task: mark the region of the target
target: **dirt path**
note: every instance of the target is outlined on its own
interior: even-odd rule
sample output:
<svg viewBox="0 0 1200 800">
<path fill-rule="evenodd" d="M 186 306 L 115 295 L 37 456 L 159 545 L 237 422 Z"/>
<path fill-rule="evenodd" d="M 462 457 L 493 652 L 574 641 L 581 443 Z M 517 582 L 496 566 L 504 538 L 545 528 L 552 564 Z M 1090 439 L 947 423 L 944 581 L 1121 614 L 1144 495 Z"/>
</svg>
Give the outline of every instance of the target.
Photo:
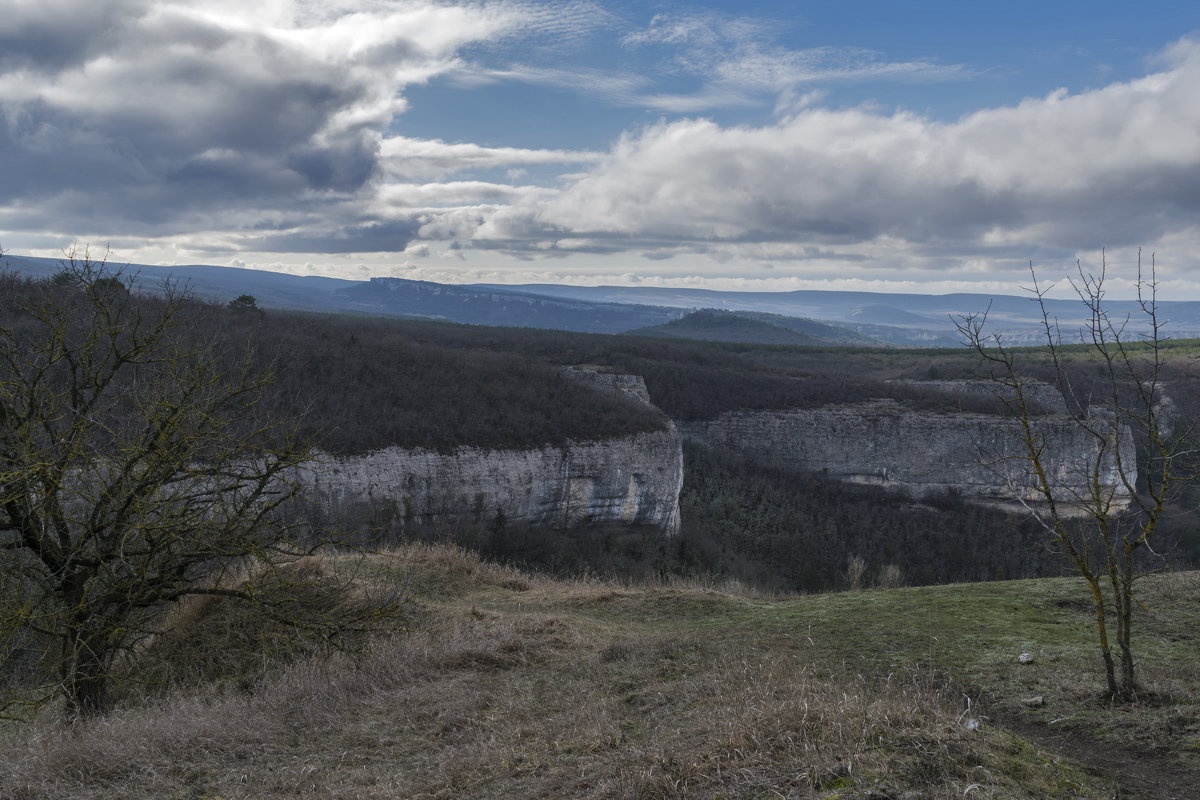
<svg viewBox="0 0 1200 800">
<path fill-rule="evenodd" d="M 1172 761 L 1150 754 L 1140 754 L 1047 726 L 1032 725 L 1008 718 L 1002 722 L 1004 727 L 1049 751 L 1065 757 L 1085 766 L 1090 772 L 1117 783 L 1119 790 L 1112 800 L 1200 800 L 1200 774 L 1185 770 Z"/>
</svg>

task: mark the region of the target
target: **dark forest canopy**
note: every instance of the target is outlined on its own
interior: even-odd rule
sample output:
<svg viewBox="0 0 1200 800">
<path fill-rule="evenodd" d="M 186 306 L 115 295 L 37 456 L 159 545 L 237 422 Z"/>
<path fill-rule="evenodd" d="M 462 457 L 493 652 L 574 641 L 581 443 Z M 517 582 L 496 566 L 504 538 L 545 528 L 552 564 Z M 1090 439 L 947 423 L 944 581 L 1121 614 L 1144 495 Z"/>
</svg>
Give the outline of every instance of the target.
<svg viewBox="0 0 1200 800">
<path fill-rule="evenodd" d="M 964 349 L 953 351 L 914 351 L 696 342 L 627 335 L 603 335 L 457 325 L 436 322 L 379 320 L 382 324 L 402 329 L 412 342 L 459 351 L 484 349 L 557 365 L 593 364 L 644 377 L 652 401 L 674 420 L 703 420 L 736 409 L 768 410 L 794 408 L 812 408 L 886 398 L 914 410 L 942 412 L 1003 413 L 1001 405 L 988 395 L 969 395 L 911 383 L 912 379 L 979 377 L 977 357 Z M 935 359 L 941 364 L 935 374 L 929 374 Z"/>
<path fill-rule="evenodd" d="M 190 340 L 232 363 L 249 353 L 258 369 L 269 370 L 273 378 L 263 396 L 261 410 L 278 419 L 298 419 L 302 437 L 333 453 L 351 454 L 394 445 L 446 450 L 462 444 L 491 448 L 528 448 L 574 440 L 592 440 L 663 429 L 667 422 L 654 410 L 570 381 L 560 368 L 542 359 L 489 350 L 485 346 L 449 347 L 413 338 L 405 327 L 383 320 L 273 311 L 265 313 L 246 307 L 190 301 L 182 311 Z M 17 330 L 28 326 L 26 309 L 31 303 L 68 302 L 78 287 L 65 282 L 35 281 L 0 275 L 0 325 Z M 163 302 L 158 296 L 132 297 L 133 301 L 150 307 Z M 126 291 L 116 282 L 114 290 Z"/>
<path fill-rule="evenodd" d="M 611 393 L 597 392 L 564 376 L 562 366 L 589 364 L 644 377 L 653 402 L 671 419 L 709 419 L 729 410 L 807 408 L 888 397 L 911 409 L 939 412 L 1003 413 L 992 397 L 948 392 L 897 379 L 980 377 L 979 361 L 967 350 L 893 350 L 725 344 L 512 328 L 495 328 L 424 321 L 254 309 L 245 305 L 193 302 L 192 335 L 234 355 L 250 350 L 261 366 L 271 366 L 275 380 L 264 403 L 273 414 L 300 417 L 304 433 L 328 451 L 350 455 L 393 445 L 447 450 L 462 444 L 491 448 L 527 448 L 578 440 L 596 440 L 664 428 L 663 416 Z M 22 293 L 72 289 L 5 275 L 0 324 L 17 324 Z M 1077 369 L 1084 384 L 1089 367 Z M 139 302 L 160 302 L 149 295 Z"/>
</svg>

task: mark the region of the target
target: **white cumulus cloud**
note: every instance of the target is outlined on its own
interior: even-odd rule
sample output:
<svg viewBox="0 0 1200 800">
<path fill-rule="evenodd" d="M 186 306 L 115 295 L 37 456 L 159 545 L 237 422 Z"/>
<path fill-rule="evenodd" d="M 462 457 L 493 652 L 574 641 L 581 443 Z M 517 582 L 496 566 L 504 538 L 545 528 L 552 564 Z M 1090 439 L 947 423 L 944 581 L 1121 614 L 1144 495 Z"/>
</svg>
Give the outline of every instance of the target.
<svg viewBox="0 0 1200 800">
<path fill-rule="evenodd" d="M 832 110 L 807 105 L 774 125 L 726 127 L 702 118 L 660 123 L 622 138 L 599 164 L 552 197 L 530 196 L 494 211 L 470 236 L 480 246 L 516 250 L 552 239 L 565 248 L 570 239 L 602 240 L 612 249 L 748 248 L 774 243 L 857 247 L 863 253 L 883 258 L 900 248 L 910 255 L 925 249 L 946 259 L 990 254 L 1085 251 L 1096 247 L 1147 244 L 1196 230 L 1200 223 L 1200 71 L 1200 44 L 1185 40 L 1167 50 L 1165 69 L 1143 78 L 1077 94 L 1060 91 L 1008 107 L 982 110 L 947 124 L 907 112 L 883 114 L 867 109 Z"/>
</svg>

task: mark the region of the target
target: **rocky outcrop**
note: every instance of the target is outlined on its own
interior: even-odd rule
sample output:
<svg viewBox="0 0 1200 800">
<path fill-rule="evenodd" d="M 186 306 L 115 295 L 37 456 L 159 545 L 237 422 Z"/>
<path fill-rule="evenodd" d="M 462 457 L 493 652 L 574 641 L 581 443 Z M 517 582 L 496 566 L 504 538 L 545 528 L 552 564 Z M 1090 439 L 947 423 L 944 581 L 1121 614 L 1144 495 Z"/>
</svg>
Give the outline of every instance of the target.
<svg viewBox="0 0 1200 800">
<path fill-rule="evenodd" d="M 569 379 L 589 386 L 599 391 L 623 397 L 629 401 L 644 405 L 652 405 L 648 390 L 642 376 L 618 373 L 603 367 L 583 365 L 566 368 L 563 373 Z"/>
<path fill-rule="evenodd" d="M 490 524 L 499 519 L 545 525 L 573 525 L 598 521 L 654 526 L 674 534 L 679 525 L 679 493 L 683 480 L 680 438 L 673 426 L 667 430 L 596 442 L 576 442 L 533 450 L 486 450 L 463 446 L 449 453 L 390 448 L 360 457 L 324 457 L 306 467 L 299 479 L 308 487 L 308 494 L 332 515 L 352 514 L 364 506 L 387 509 L 389 518 L 403 526 L 418 525 Z"/>
<path fill-rule="evenodd" d="M 713 446 L 749 452 L 785 468 L 829 474 L 842 479 L 898 488 L 918 497 L 948 492 L 989 500 L 1038 499 L 1017 420 L 984 414 L 912 412 L 890 401 L 808 410 L 729 412 L 714 420 L 686 424 L 683 432 Z M 1119 452 L 1129 485 L 1133 483 L 1135 458 L 1132 436 L 1125 427 L 1111 434 L 1112 451 L 1101 457 L 1099 443 L 1067 415 L 1051 415 L 1033 418 L 1034 433 L 1044 441 L 1050 480 L 1066 494 L 1086 495 L 1097 461 L 1099 482 L 1119 500 L 1127 494 L 1114 452 Z"/>
<path fill-rule="evenodd" d="M 528 450 L 493 450 L 464 446 L 448 452 L 393 447 L 354 457 L 324 456 L 305 467 L 297 477 L 311 500 L 337 519 L 368 511 L 377 518 L 381 516 L 401 526 L 491 524 L 499 520 L 554 526 L 604 522 L 652 526 L 674 534 L 679 528 L 679 495 L 683 479 L 681 439 L 675 426 L 667 421 L 664 430 L 611 439 L 563 444 Z M 600 391 L 614 393 L 633 405 L 651 405 L 642 377 L 619 374 L 595 366 L 567 369 L 566 376 Z"/>
</svg>

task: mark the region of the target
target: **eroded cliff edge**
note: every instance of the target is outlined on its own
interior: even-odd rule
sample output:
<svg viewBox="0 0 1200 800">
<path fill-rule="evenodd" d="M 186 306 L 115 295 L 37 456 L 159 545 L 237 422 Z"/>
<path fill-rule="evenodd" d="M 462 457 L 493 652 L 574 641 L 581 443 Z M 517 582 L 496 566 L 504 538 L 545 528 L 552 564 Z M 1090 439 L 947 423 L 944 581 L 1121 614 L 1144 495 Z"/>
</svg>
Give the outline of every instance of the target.
<svg viewBox="0 0 1200 800">
<path fill-rule="evenodd" d="M 463 445 L 449 452 L 391 447 L 360 456 L 341 457 L 326 455 L 306 466 L 296 478 L 306 487 L 306 495 L 335 518 L 351 517 L 366 508 L 402 526 L 491 524 L 499 520 L 554 526 L 609 522 L 656 527 L 672 534 L 679 530 L 679 496 L 683 480 L 682 440 L 674 424 L 664 420 L 664 429 L 597 441 L 575 441 L 528 450 L 485 449 Z M 602 391 L 618 392 L 632 403 L 649 403 L 644 383 L 638 377 L 583 370 L 584 374 L 571 376 Z"/>
<path fill-rule="evenodd" d="M 675 424 L 664 418 L 662 430 L 593 441 L 575 441 L 533 449 L 487 449 L 463 445 L 448 452 L 391 447 L 360 456 L 325 456 L 304 468 L 298 479 L 308 487 L 307 494 L 334 518 L 353 518 L 364 511 L 402 526 L 491 524 L 499 520 L 546 526 L 610 523 L 651 526 L 673 534 L 679 530 L 683 463 L 681 433 L 718 448 L 741 451 L 784 468 L 899 489 L 917 498 L 949 493 L 985 501 L 1041 500 L 1025 454 L 1019 421 L 994 414 L 914 411 L 891 400 L 812 409 L 726 412 L 715 419 Z M 1032 419 L 1034 433 L 1044 442 L 1050 481 L 1064 497 L 1088 495 L 1094 476 L 1119 504 L 1136 480 L 1134 443 L 1129 430 L 1113 426 L 1107 451 L 1066 412 L 1060 397 L 1048 393 L 1038 401 L 1052 412 Z M 642 378 L 593 368 L 571 368 L 567 377 L 644 408 L 651 402 Z M 934 388 L 957 393 L 976 390 L 965 382 Z"/>
<path fill-rule="evenodd" d="M 749 452 L 778 466 L 808 472 L 825 472 L 832 477 L 902 489 L 917 498 L 951 492 L 965 497 L 1001 501 L 1022 498 L 1035 501 L 1041 499 L 1027 461 L 1018 420 L 988 414 L 914 412 L 892 402 L 875 402 L 842 407 L 780 411 L 730 411 L 713 420 L 685 423 L 683 433 L 711 446 Z M 1054 414 L 1033 418 L 1034 432 L 1044 441 L 1050 482 L 1057 487 L 1086 497 L 1094 474 L 1118 501 L 1127 499 L 1126 482 L 1131 486 L 1136 478 L 1134 444 L 1128 428 L 1113 433 L 1107 452 L 1068 415 Z M 1124 479 L 1118 467 L 1118 453 L 1127 470 Z"/>
</svg>

